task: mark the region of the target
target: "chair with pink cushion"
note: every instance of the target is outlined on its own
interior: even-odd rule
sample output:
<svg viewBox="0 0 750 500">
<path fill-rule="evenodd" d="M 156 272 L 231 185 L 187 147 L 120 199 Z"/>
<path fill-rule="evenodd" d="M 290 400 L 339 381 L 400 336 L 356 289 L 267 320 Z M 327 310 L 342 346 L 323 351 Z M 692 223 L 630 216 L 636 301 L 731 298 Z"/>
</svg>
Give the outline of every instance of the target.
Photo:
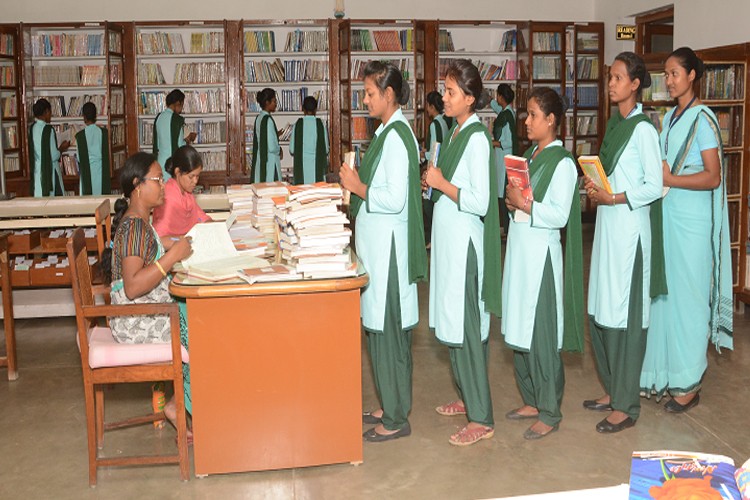
<svg viewBox="0 0 750 500">
<path fill-rule="evenodd" d="M 177 303 L 158 304 L 98 305 L 94 303 L 94 293 L 106 292 L 105 288 L 92 285 L 83 229 L 78 228 L 67 242 L 67 251 L 71 268 L 71 279 L 76 311 L 77 337 L 81 358 L 86 411 L 89 460 L 89 485 L 96 486 L 98 467 L 138 465 L 179 464 L 181 480 L 188 480 L 189 473 L 187 433 L 181 360 L 187 361 L 186 353 L 180 343 L 179 315 Z M 165 418 L 163 412 L 136 417 L 120 422 L 104 423 L 104 389 L 106 384 L 164 381 L 171 380 L 174 384 L 177 415 L 177 453 L 160 455 L 100 457 L 98 451 L 103 445 L 104 431 L 148 423 Z M 171 342 L 164 344 L 123 344 L 116 342 L 103 320 L 107 317 L 127 315 L 143 315 L 147 314 L 166 314 L 170 316 L 172 332 Z"/>
</svg>

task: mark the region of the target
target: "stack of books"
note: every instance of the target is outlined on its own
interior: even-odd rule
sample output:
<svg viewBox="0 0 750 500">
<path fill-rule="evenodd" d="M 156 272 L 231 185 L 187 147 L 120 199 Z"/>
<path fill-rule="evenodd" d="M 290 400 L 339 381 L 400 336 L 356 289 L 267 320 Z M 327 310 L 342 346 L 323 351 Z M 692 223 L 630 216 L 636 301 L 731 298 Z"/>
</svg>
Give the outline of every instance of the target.
<svg viewBox="0 0 750 500">
<path fill-rule="evenodd" d="M 227 194 L 231 207 L 232 215 L 237 217 L 236 223 L 241 224 L 247 222 L 262 234 L 269 253 L 273 254 L 277 239 L 277 228 L 274 218 L 274 197 L 285 198 L 288 194 L 288 184 L 284 182 L 271 182 L 245 185 L 231 185 L 227 190 Z"/>
<path fill-rule="evenodd" d="M 356 264 L 352 264 L 352 259 L 349 249 L 351 230 L 345 226 L 350 222 L 345 215 L 337 207 L 342 204 L 343 191 L 340 185 L 321 182 L 308 185 L 290 186 L 288 199 L 275 199 L 274 213 L 279 229 L 279 244 L 282 259 L 306 278 L 316 279 L 352 276 L 356 274 Z"/>
</svg>

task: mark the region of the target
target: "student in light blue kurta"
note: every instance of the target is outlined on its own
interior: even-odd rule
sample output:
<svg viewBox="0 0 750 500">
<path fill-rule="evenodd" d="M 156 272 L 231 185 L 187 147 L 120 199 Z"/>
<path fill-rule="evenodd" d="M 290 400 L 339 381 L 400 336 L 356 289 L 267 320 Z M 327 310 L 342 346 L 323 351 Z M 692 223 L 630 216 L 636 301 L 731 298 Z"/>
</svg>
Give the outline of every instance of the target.
<svg viewBox="0 0 750 500">
<path fill-rule="evenodd" d="M 365 102 L 371 116 L 382 121 L 363 159 L 359 174 L 348 165 L 342 165 L 339 171 L 342 185 L 352 193 L 351 214 L 356 224 L 356 251 L 371 279 L 361 294 L 361 313 L 372 363 L 375 385 L 382 408 L 363 414 L 363 422 L 378 424 L 363 434 L 365 441 L 378 442 L 408 436 L 411 432 L 408 416 L 411 409 L 412 385 L 411 331 L 419 321 L 416 281 L 426 279 L 426 254 L 424 243 L 417 141 L 399 106 L 408 102 L 409 88 L 397 67 L 374 60 L 366 66 L 364 73 Z"/>
<path fill-rule="evenodd" d="M 583 330 L 583 294 L 580 219 L 580 200 L 578 196 L 577 171 L 573 158 L 556 137 L 556 129 L 565 110 L 560 96 L 552 89 L 542 87 L 532 90 L 527 104 L 528 116 L 525 122 L 529 139 L 536 142 L 524 155 L 529 161 L 529 171 L 533 197 L 527 198 L 518 186 L 509 182 L 506 191 L 506 205 L 514 215 L 510 223 L 504 267 L 502 331 L 506 342 L 513 350 L 516 381 L 525 405 L 505 414 L 509 420 L 538 419 L 524 434 L 525 439 L 539 439 L 558 429 L 562 416 L 560 408 L 564 384 L 564 374 L 560 353 L 561 349 L 581 351 Z M 564 261 L 560 231 L 566 227 L 566 247 Z"/>
<path fill-rule="evenodd" d="M 87 101 L 81 109 L 86 127 L 76 134 L 76 141 L 80 173 L 79 194 L 84 195 L 95 195 L 110 194 L 111 177 L 109 165 L 109 149 L 107 129 L 96 124 L 97 112 L 95 104 Z"/>
<path fill-rule="evenodd" d="M 516 115 L 512 105 L 516 95 L 508 83 L 500 83 L 496 91 L 496 98 L 491 101 L 491 107 L 498 115 L 494 120 L 492 129 L 494 152 L 496 157 L 498 184 L 498 193 L 501 216 L 501 222 L 506 233 L 509 227 L 509 216 L 504 201 L 506 181 L 506 169 L 504 159 L 505 155 L 519 155 L 516 125 Z"/>
<path fill-rule="evenodd" d="M 154 122 L 153 133 L 153 152 L 162 168 L 165 181 L 170 179 L 171 177 L 164 167 L 167 161 L 172 155 L 176 149 L 194 141 L 197 133 L 193 132 L 184 137 L 184 127 L 185 119 L 181 116 L 184 106 L 185 96 L 183 92 L 178 89 L 175 89 L 166 96 L 166 103 L 167 109 L 158 114 Z"/>
<path fill-rule="evenodd" d="M 36 119 L 29 129 L 30 169 L 30 177 L 31 181 L 30 192 L 32 197 L 60 196 L 64 195 L 64 186 L 59 162 L 61 154 L 69 148 L 70 144 L 66 139 L 58 148 L 55 130 L 50 125 L 52 114 L 51 106 L 48 100 L 42 98 L 35 102 L 32 110 Z"/>
<path fill-rule="evenodd" d="M 298 120 L 292 130 L 289 147 L 290 152 L 294 158 L 294 184 L 308 184 L 323 181 L 327 170 L 329 146 L 329 141 L 325 126 L 321 119 L 316 117 L 317 101 L 313 96 L 307 96 L 303 101 L 302 105 L 304 116 Z"/>
<path fill-rule="evenodd" d="M 426 171 L 425 183 L 433 189 L 432 198 L 435 203 L 432 237 L 429 324 L 435 331 L 437 339 L 448 346 L 454 380 L 460 399 L 435 408 L 440 415 L 467 414 L 468 424 L 450 437 L 449 443 L 459 446 L 470 445 L 494 435 L 494 421 L 487 369 L 490 312 L 500 316 L 500 237 L 498 213 L 496 209 L 495 174 L 491 138 L 474 111 L 487 105 L 488 97 L 483 91 L 481 79 L 477 69 L 469 60 L 454 60 L 448 68 L 445 82 L 446 92 L 443 98 L 446 114 L 454 118 L 456 123 L 441 149 L 436 168 L 431 164 Z"/>
<path fill-rule="evenodd" d="M 693 90 L 693 82 L 702 76 L 703 64 L 691 49 L 684 47 L 673 52 L 665 63 L 666 83 L 672 97 L 677 99 L 677 107 L 670 110 L 664 118 L 661 135 L 661 151 L 664 162 L 664 186 L 670 188 L 663 199 L 663 232 L 668 294 L 657 298 L 652 303 L 651 320 L 640 383 L 642 390 L 648 395 L 655 393 L 658 399 L 668 392 L 673 398 L 664 405 L 667 412 L 682 413 L 698 404 L 702 379 L 707 367 L 706 351 L 709 340 L 717 347 L 732 348 L 733 312 L 732 282 L 726 195 L 721 160 L 723 156 L 721 135 L 714 113 L 699 101 Z"/>
<path fill-rule="evenodd" d="M 261 111 L 255 120 L 253 129 L 252 170 L 251 181 L 255 183 L 260 182 L 271 182 L 281 180 L 281 159 L 283 155 L 279 144 L 277 127 L 271 114 L 276 110 L 277 106 L 276 92 L 270 88 L 265 88 L 257 93 L 257 102 L 261 107 Z"/>
<path fill-rule="evenodd" d="M 633 52 L 624 52 L 618 55 L 610 68 L 608 88 L 611 102 L 619 107 L 609 120 L 599 155 L 612 192 L 601 189 L 587 176 L 585 185 L 590 199 L 597 204 L 596 222 L 589 280 L 588 309 L 592 345 L 600 378 L 606 394 L 595 400 L 584 400 L 584 409 L 613 412 L 596 425 L 596 431 L 604 433 L 616 433 L 634 425 L 640 414 L 640 374 L 645 350 L 652 292 L 652 264 L 651 203 L 660 198 L 662 193 L 662 170 L 657 131 L 636 100 L 642 89 L 650 87 L 651 81 L 643 60 Z"/>
<path fill-rule="evenodd" d="M 431 121 L 428 131 L 428 136 L 425 145 L 423 169 L 429 162 L 433 161 L 432 154 L 433 147 L 437 143 L 442 144 L 448 140 L 450 127 L 448 123 L 449 118 L 446 118 L 443 113 L 444 107 L 441 94 L 436 91 L 431 91 L 425 98 L 425 111 L 428 117 Z M 434 204 L 425 191 L 423 203 L 423 212 L 425 227 L 425 238 L 427 247 L 430 248 L 431 244 L 431 233 Z"/>
</svg>

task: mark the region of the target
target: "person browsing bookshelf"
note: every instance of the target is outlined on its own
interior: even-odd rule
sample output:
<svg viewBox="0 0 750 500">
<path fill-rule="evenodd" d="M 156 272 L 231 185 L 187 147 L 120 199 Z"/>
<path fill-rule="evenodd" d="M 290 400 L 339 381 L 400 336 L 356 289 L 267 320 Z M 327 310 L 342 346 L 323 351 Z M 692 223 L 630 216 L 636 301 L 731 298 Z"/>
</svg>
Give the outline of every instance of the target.
<svg viewBox="0 0 750 500">
<path fill-rule="evenodd" d="M 109 159 L 109 143 L 107 127 L 97 126 L 97 108 L 93 102 L 88 102 L 82 105 L 82 111 L 85 127 L 75 135 L 78 156 L 80 179 L 80 195 L 99 195 L 111 193 L 111 177 Z"/>
<path fill-rule="evenodd" d="M 170 279 L 168 273 L 176 263 L 188 257 L 192 252 L 190 239 L 184 237 L 174 241 L 169 249 L 165 249 L 149 220 L 154 208 L 162 204 L 164 199 L 164 183 L 161 167 L 151 153 L 139 152 L 128 158 L 121 170 L 119 179 L 123 197 L 115 202 L 115 212 L 112 223 L 112 247 L 105 250 L 102 256 L 102 273 L 111 284 L 111 300 L 113 304 L 161 303 L 174 301 L 168 290 Z M 163 315 L 117 316 L 109 319 L 109 325 L 116 341 L 122 343 L 170 343 L 171 332 L 169 318 Z M 181 343 L 187 348 L 188 342 L 186 309 L 184 301 L 179 303 Z M 189 365 L 183 364 L 186 411 L 192 412 L 190 389 Z M 175 402 L 173 397 L 164 408 L 165 415 L 174 424 L 176 416 Z"/>
<path fill-rule="evenodd" d="M 428 137 L 426 141 L 424 155 L 425 163 L 424 168 L 432 160 L 431 153 L 437 143 L 441 144 L 447 139 L 450 127 L 448 121 L 451 118 L 446 118 L 444 114 L 444 106 L 442 100 L 442 95 L 436 91 L 430 91 L 425 98 L 425 111 L 430 122 L 428 133 Z M 423 214 L 425 225 L 425 235 L 427 248 L 430 248 L 431 231 L 433 208 L 433 203 L 428 196 L 423 201 Z"/>
<path fill-rule="evenodd" d="M 193 142 L 196 138 L 196 133 L 192 132 L 185 136 L 184 131 L 185 120 L 181 115 L 184 108 L 185 95 L 180 89 L 173 89 L 166 97 L 166 109 L 157 115 L 154 121 L 153 132 L 153 153 L 159 163 L 163 169 L 163 175 L 165 179 L 169 179 L 170 175 L 164 168 L 168 160 L 177 148 Z"/>
<path fill-rule="evenodd" d="M 563 417 L 560 408 L 564 385 L 564 373 L 560 349 L 582 352 L 583 348 L 583 281 L 580 201 L 576 165 L 572 156 L 557 138 L 558 127 L 566 108 L 559 94 L 548 87 L 537 87 L 530 92 L 525 123 L 528 139 L 536 143 L 525 152 L 532 191 L 527 196 L 513 182 L 507 185 L 505 202 L 510 212 L 515 212 L 509 224 L 502 290 L 503 312 L 501 327 L 507 345 L 512 349 L 516 382 L 524 405 L 505 413 L 508 420 L 536 420 L 522 435 L 529 440 L 539 439 L 557 430 Z M 564 260 L 560 232 L 566 227 L 566 246 Z M 521 218 L 517 211 L 529 216 Z"/>
<path fill-rule="evenodd" d="M 506 155 L 518 155 L 518 140 L 516 126 L 516 114 L 512 107 L 515 96 L 513 89 L 506 83 L 500 83 L 496 90 L 496 97 L 490 103 L 492 109 L 496 112 L 497 116 L 493 122 L 493 127 L 492 131 L 494 151 L 497 158 L 498 182 L 498 192 L 501 220 L 504 230 L 507 236 L 509 220 L 508 212 L 504 202 L 506 181 L 506 175 L 504 159 Z"/>
<path fill-rule="evenodd" d="M 316 182 L 323 181 L 327 170 L 328 162 L 329 142 L 325 126 L 322 120 L 316 117 L 318 102 L 314 97 L 308 96 L 303 100 L 302 107 L 304 116 L 296 121 L 291 133 L 289 149 L 293 157 L 294 184 L 310 184 Z"/>
<path fill-rule="evenodd" d="M 468 60 L 453 60 L 447 69 L 443 99 L 446 115 L 453 118 L 455 122 L 441 149 L 436 167 L 430 164 L 425 175 L 425 184 L 433 189 L 431 199 L 435 202 L 432 235 L 430 281 L 429 324 L 434 329 L 437 339 L 448 347 L 454 381 L 458 394 L 458 400 L 436 407 L 436 411 L 444 416 L 465 415 L 469 423 L 448 438 L 451 445 L 466 446 L 494 436 L 494 421 L 487 369 L 490 313 L 499 316 L 501 311 L 500 226 L 496 208 L 497 192 L 496 173 L 490 135 L 475 112 L 488 104 L 489 96 L 483 92 L 482 81 L 477 68 Z"/>
<path fill-rule="evenodd" d="M 208 222 L 212 220 L 198 205 L 193 194 L 203 168 L 202 158 L 199 152 L 192 147 L 186 145 L 177 149 L 171 158 L 167 162 L 165 168 L 171 177 L 164 185 L 164 203 L 154 208 L 153 213 L 153 226 L 166 248 L 169 248 L 174 241 L 172 237 L 185 235 L 197 223 Z"/>
<path fill-rule="evenodd" d="M 356 251 L 369 276 L 369 282 L 361 294 L 361 311 L 380 409 L 363 413 L 363 423 L 377 424 L 362 435 L 366 441 L 379 442 L 411 435 L 411 428 L 408 418 L 412 404 L 412 367 L 411 346 L 412 330 L 419 321 L 417 282 L 426 279 L 427 269 L 422 217 L 418 143 L 401 109 L 408 101 L 410 90 L 399 69 L 393 65 L 371 60 L 364 69 L 364 101 L 370 116 L 381 122 L 357 172 L 352 165 L 343 164 L 339 170 L 342 186 L 352 192 L 350 213 L 356 225 L 355 240 Z"/>
<path fill-rule="evenodd" d="M 707 346 L 709 341 L 718 348 L 732 348 L 733 316 L 732 278 L 726 191 L 722 162 L 724 157 L 720 130 L 715 114 L 694 94 L 694 83 L 702 77 L 703 63 L 689 47 L 683 47 L 673 51 L 664 64 L 667 89 L 677 105 L 664 116 L 660 140 L 664 185 L 668 190 L 662 200 L 664 250 L 667 293 L 653 299 L 646 351 L 640 379 L 641 390 L 648 396 L 655 394 L 658 400 L 669 392 L 672 398 L 665 405 L 665 411 L 673 413 L 683 413 L 698 404 L 702 379 L 707 368 Z"/>
<path fill-rule="evenodd" d="M 616 56 L 609 70 L 608 90 L 610 102 L 618 107 L 608 122 L 599 155 L 611 192 L 599 186 L 589 177 L 585 176 L 585 188 L 590 199 L 597 204 L 595 229 L 589 278 L 588 311 L 592 346 L 600 379 L 606 394 L 598 399 L 582 402 L 585 409 L 612 413 L 596 425 L 596 431 L 603 433 L 616 433 L 634 425 L 640 414 L 640 375 L 646 344 L 650 313 L 651 297 L 665 292 L 661 235 L 654 237 L 651 232 L 651 210 L 660 210 L 659 203 L 653 208 L 649 205 L 662 197 L 662 170 L 657 131 L 637 101 L 642 89 L 650 86 L 651 80 L 642 58 L 631 52 L 623 52 Z"/>
<path fill-rule="evenodd" d="M 253 134 L 251 183 L 270 182 L 281 180 L 281 160 L 283 156 L 279 143 L 279 131 L 271 114 L 277 110 L 277 99 L 275 89 L 265 88 L 257 93 L 256 98 L 261 110 L 254 122 Z"/>
<path fill-rule="evenodd" d="M 30 126 L 28 139 L 30 164 L 30 177 L 31 181 L 30 192 L 33 197 L 64 196 L 64 186 L 59 162 L 61 156 L 61 152 L 65 152 L 70 147 L 70 143 L 67 139 L 58 146 L 56 132 L 50 124 L 52 116 L 51 104 L 47 99 L 41 98 L 34 103 L 32 110 L 35 118 L 34 123 Z"/>
</svg>

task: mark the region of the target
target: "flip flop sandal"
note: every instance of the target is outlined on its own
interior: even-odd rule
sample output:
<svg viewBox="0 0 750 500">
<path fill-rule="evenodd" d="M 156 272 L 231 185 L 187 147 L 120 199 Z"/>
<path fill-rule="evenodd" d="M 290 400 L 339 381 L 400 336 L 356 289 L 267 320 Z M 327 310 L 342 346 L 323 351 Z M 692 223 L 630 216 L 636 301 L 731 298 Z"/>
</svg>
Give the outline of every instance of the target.
<svg viewBox="0 0 750 500">
<path fill-rule="evenodd" d="M 468 446 L 474 444 L 479 441 L 485 439 L 491 439 L 494 435 L 494 428 L 488 427 L 468 428 L 468 426 L 463 428 L 457 433 L 451 436 L 449 440 L 450 444 L 457 446 Z"/>
<path fill-rule="evenodd" d="M 464 404 L 458 401 L 453 401 L 453 402 L 443 405 L 436 407 L 435 410 L 438 414 L 446 416 L 465 415 L 466 413 L 466 409 Z"/>
</svg>

